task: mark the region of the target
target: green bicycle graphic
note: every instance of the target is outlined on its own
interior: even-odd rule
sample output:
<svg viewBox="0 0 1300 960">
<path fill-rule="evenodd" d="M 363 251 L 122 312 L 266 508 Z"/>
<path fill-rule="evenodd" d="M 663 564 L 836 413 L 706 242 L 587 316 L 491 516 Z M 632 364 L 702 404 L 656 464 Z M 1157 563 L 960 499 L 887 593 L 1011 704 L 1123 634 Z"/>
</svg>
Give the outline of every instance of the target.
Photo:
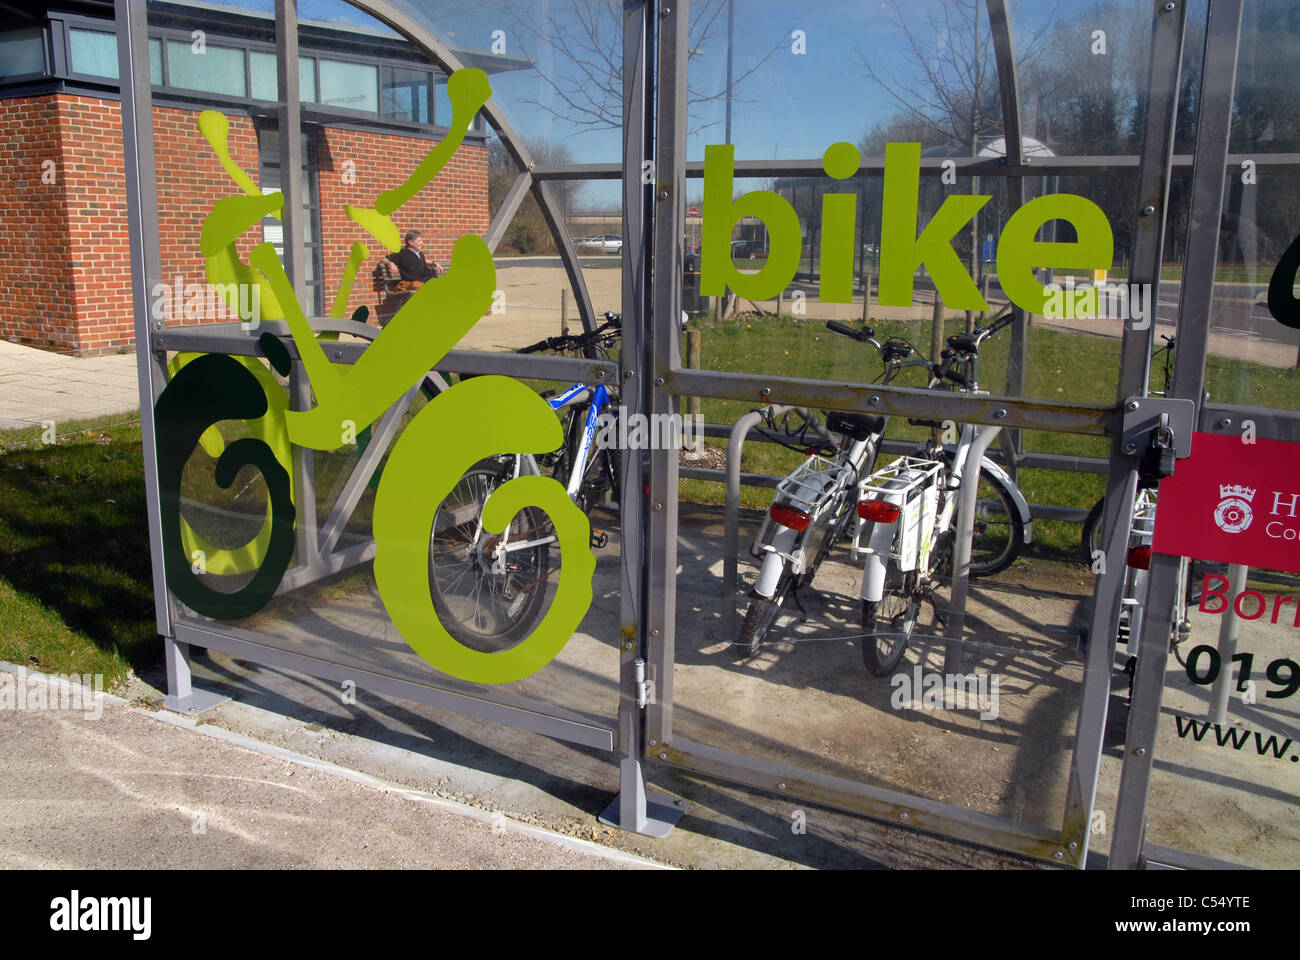
<svg viewBox="0 0 1300 960">
<path fill-rule="evenodd" d="M 291 444 L 324 451 L 341 448 L 346 431 L 366 429 L 446 355 L 491 307 L 496 277 L 491 252 L 479 236 L 462 236 L 456 241 L 447 273 L 426 283 L 401 308 L 353 365 L 333 363 L 316 338 L 271 243 L 256 245 L 246 264 L 238 256 L 236 240 L 267 216 L 279 217 L 283 194 L 264 194 L 229 154 L 227 118 L 216 111 L 204 111 L 198 126 L 242 194 L 218 200 L 203 225 L 200 243 L 210 284 L 257 284 L 263 319 L 286 321 L 317 401 L 312 410 L 294 411 L 268 400 L 270 388 L 246 362 L 224 355 L 204 355 L 181 364 L 156 404 L 164 557 L 168 585 L 179 600 L 203 616 L 221 620 L 244 619 L 272 598 L 293 556 L 295 509 L 285 448 L 276 440 L 281 422 Z M 567 643 L 590 606 L 595 563 L 588 520 L 559 483 L 548 477 L 521 476 L 500 484 L 484 505 L 481 525 L 490 534 L 502 534 L 516 514 L 529 508 L 546 512 L 565 558 L 551 606 L 534 631 L 512 648 L 491 653 L 468 648 L 442 625 L 429 590 L 430 541 L 436 509 L 473 465 L 495 454 L 547 453 L 563 445 L 562 424 L 546 402 L 519 381 L 503 376 L 482 376 L 456 384 L 423 406 L 395 443 L 380 480 L 373 513 L 374 576 L 385 609 L 405 641 L 429 666 L 466 681 L 495 684 L 512 682 L 541 670 Z M 256 573 L 236 592 L 223 594 L 201 581 L 189 564 L 195 536 L 181 517 L 181 478 L 186 462 L 202 440 L 207 450 L 222 449 L 210 431 L 217 422 L 233 419 L 262 423 L 262 431 L 224 446 L 216 465 L 217 484 L 229 488 L 241 466 L 252 465 L 263 475 L 268 491 L 267 519 L 257 536 L 227 568 Z M 346 207 L 349 217 L 392 252 L 400 249 L 400 233 L 390 216 L 436 176 L 460 147 L 471 121 L 492 93 L 482 70 L 466 69 L 453 72 L 446 88 L 455 113 L 451 129 L 400 187 L 380 194 L 373 208 Z M 357 269 L 370 256 L 366 244 L 355 242 L 330 317 L 343 318 Z M 288 373 L 288 353 L 274 336 L 264 333 L 258 344 L 281 375 Z M 471 436 L 459 428 L 470 421 L 477 425 Z"/>
</svg>

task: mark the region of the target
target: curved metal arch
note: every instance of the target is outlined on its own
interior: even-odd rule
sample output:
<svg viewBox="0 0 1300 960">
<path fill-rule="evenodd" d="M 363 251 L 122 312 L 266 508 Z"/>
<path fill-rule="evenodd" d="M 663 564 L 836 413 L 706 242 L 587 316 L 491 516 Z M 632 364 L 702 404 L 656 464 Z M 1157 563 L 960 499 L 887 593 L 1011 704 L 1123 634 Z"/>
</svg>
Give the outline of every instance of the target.
<svg viewBox="0 0 1300 960">
<path fill-rule="evenodd" d="M 574 292 L 577 309 L 585 331 L 594 330 L 594 311 L 577 256 L 552 191 L 531 177 L 535 162 L 526 146 L 491 98 L 481 110 L 523 172 L 524 187 L 530 187 L 554 236 L 561 259 Z M 384 23 L 423 49 L 443 71 L 449 75 L 464 66 L 450 49 L 440 41 L 424 26 L 385 0 L 346 0 L 349 4 Z M 527 191 L 517 181 L 487 232 L 490 250 L 495 248 Z M 504 217 L 503 223 L 495 222 Z"/>
<path fill-rule="evenodd" d="M 1006 0 L 985 0 L 996 61 L 1003 118 L 1004 155 L 1003 166 L 1024 166 L 1018 75 L 1011 22 Z M 1028 316 L 1022 308 L 1015 305 L 1009 345 L 1006 388 L 1008 395 L 1023 397 L 1026 380 Z M 1004 430 L 1001 437 L 1001 445 L 1007 457 L 1011 475 L 1015 478 L 1023 444 L 1021 430 Z M 1027 202 L 1026 183 L 1024 176 L 1007 179 L 1008 203 L 1012 214 Z"/>
<path fill-rule="evenodd" d="M 1018 84 L 1018 75 L 1010 16 L 1006 0 L 986 0 L 986 5 L 996 60 L 1002 109 L 1005 150 L 1004 164 L 1023 166 L 1023 141 Z"/>
</svg>

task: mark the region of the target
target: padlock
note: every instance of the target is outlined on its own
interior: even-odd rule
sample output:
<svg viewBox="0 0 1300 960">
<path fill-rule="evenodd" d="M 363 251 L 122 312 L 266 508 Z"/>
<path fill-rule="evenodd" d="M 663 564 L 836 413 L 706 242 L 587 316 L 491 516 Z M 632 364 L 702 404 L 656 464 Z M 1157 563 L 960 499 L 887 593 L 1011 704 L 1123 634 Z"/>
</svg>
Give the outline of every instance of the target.
<svg viewBox="0 0 1300 960">
<path fill-rule="evenodd" d="M 1176 455 L 1173 430 L 1166 425 L 1162 425 L 1152 432 L 1148 446 L 1139 463 L 1139 487 L 1146 489 L 1157 487 L 1161 479 L 1175 475 Z"/>
</svg>

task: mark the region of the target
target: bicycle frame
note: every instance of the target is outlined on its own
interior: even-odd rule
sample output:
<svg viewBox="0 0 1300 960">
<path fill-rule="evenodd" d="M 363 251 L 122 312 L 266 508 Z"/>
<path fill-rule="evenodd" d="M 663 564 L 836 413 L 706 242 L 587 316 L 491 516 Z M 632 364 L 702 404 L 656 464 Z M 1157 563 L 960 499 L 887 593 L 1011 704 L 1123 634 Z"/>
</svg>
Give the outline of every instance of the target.
<svg viewBox="0 0 1300 960">
<path fill-rule="evenodd" d="M 599 417 L 611 403 L 612 393 L 603 385 L 590 386 L 579 383 L 574 384 L 557 396 L 547 399 L 547 403 L 557 412 L 567 407 L 589 403 L 578 440 L 577 449 L 566 485 L 566 491 L 570 499 L 575 499 L 581 489 L 596 435 Z M 506 533 L 498 545 L 492 563 L 494 572 L 504 572 L 508 553 L 556 542 L 556 534 L 511 543 Z M 514 454 L 512 478 L 524 475 L 541 475 L 535 456 L 530 454 Z M 481 527 L 476 533 L 476 541 L 481 532 Z"/>
<path fill-rule="evenodd" d="M 836 518 L 829 516 L 831 504 L 843 501 L 837 494 L 856 481 L 867 464 L 873 462 L 881 434 L 874 434 L 862 440 L 855 440 L 833 461 L 813 453 L 778 485 L 772 508 L 790 507 L 809 517 L 809 522 L 803 530 L 797 530 L 774 520 L 770 509 L 756 538 L 752 553 L 773 555 L 791 564 L 790 572 L 796 576 L 805 573 L 811 561 L 807 548 L 809 544 L 819 544 L 826 526 Z M 784 570 L 784 563 L 764 560 L 754 590 L 760 596 L 771 597 Z"/>
</svg>

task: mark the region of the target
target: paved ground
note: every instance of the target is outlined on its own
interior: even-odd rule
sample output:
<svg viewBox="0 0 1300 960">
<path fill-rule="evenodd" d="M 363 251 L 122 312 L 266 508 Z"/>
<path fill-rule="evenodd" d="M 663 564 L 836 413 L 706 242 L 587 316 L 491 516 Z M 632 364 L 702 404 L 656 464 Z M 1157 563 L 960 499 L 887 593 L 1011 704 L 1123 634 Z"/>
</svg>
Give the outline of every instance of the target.
<svg viewBox="0 0 1300 960">
<path fill-rule="evenodd" d="M 134 353 L 87 358 L 71 357 L 0 340 L 0 429 L 25 427 L 50 421 L 57 425 L 69 420 L 91 418 L 139 410 L 139 398 Z"/>
<path fill-rule="evenodd" d="M 90 710 L 51 709 L 49 691 L 62 682 L 1 664 L 0 691 L 12 692 L 11 677 L 22 682 L 25 696 L 0 703 L 36 703 L 35 689 L 43 690 L 39 709 L 0 708 L 0 821 L 7 825 L 0 851 L 1 868 L 385 868 L 629 869 L 660 866 L 629 854 L 570 837 L 430 793 L 405 788 L 167 713 L 152 713 L 110 695 L 74 702 Z"/>
</svg>

